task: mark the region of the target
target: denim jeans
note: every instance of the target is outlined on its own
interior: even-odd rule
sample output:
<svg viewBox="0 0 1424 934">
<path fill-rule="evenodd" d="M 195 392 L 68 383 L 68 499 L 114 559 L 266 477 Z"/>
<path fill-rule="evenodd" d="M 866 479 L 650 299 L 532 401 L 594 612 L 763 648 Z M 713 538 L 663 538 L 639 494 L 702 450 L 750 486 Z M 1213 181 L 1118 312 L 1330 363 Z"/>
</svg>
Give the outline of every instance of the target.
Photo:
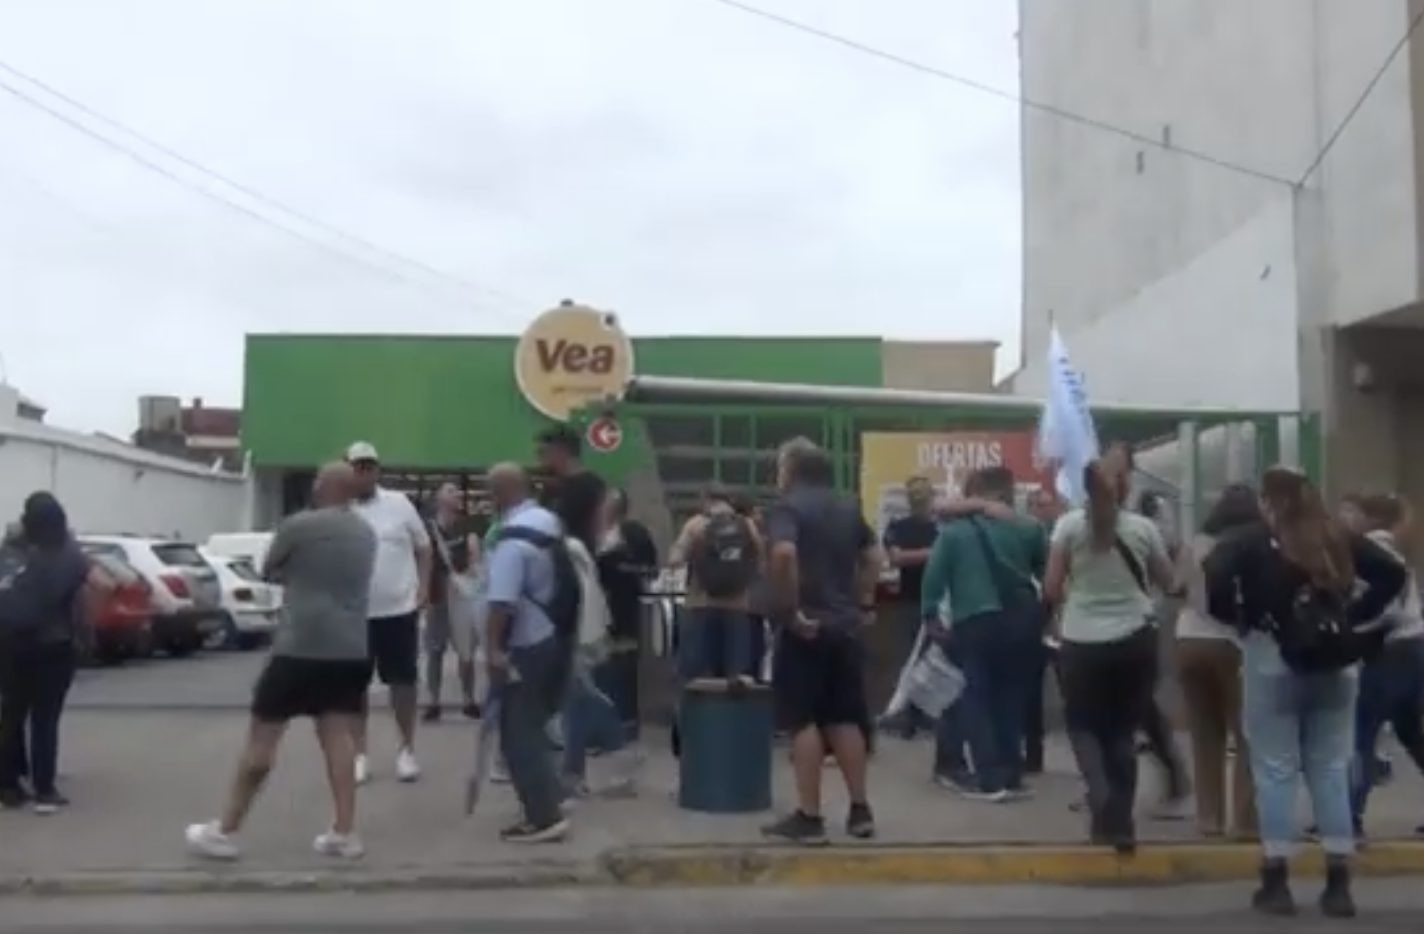
<svg viewBox="0 0 1424 934">
<path fill-rule="evenodd" d="M 944 710 L 935 727 L 934 774 L 959 780 L 966 778 L 970 773 L 965 754 L 966 750 L 966 742 L 962 714 L 962 705 L 957 701 Z"/>
<path fill-rule="evenodd" d="M 1300 829 L 1296 817 L 1297 792 L 1303 775 L 1325 853 L 1344 856 L 1353 852 L 1355 843 L 1351 809 L 1351 767 L 1354 751 L 1354 718 L 1359 679 L 1357 667 L 1326 673 L 1298 674 L 1286 667 L 1272 636 L 1252 631 L 1243 641 L 1243 724 L 1248 743 L 1264 856 L 1268 858 L 1288 858 L 1294 852 Z"/>
<path fill-rule="evenodd" d="M 1419 768 L 1424 772 L 1424 726 L 1421 722 L 1421 701 L 1424 697 L 1424 636 L 1387 642 L 1381 654 L 1362 667 L 1359 679 L 1359 693 L 1355 718 L 1355 756 L 1352 772 L 1352 810 L 1357 822 L 1363 818 L 1371 790 L 1378 777 L 1374 766 L 1378 736 L 1385 724 L 1391 724 L 1397 739 Z"/>
<path fill-rule="evenodd" d="M 614 703 L 594 682 L 591 670 L 581 669 L 574 674 L 562 712 L 562 721 L 564 746 L 561 770 L 564 777 L 581 780 L 585 777 L 587 753 L 590 747 L 595 747 L 607 753 L 617 752 L 623 748 L 627 738 L 625 726 Z"/>
<path fill-rule="evenodd" d="M 746 676 L 756 677 L 760 674 L 762 655 L 756 652 L 756 646 L 766 644 L 759 634 L 760 624 L 746 610 L 717 607 L 693 606 L 682 609 L 677 629 L 679 675 L 684 682 L 702 678 L 722 679 Z"/>
<path fill-rule="evenodd" d="M 1041 636 L 1036 605 L 1029 605 L 983 614 L 954 622 L 949 633 L 950 653 L 965 675 L 965 688 L 957 705 L 960 725 L 972 755 L 979 790 L 990 793 L 1019 788 L 1023 779 L 1023 739 L 1033 680 L 1039 673 L 1036 651 Z"/>
<path fill-rule="evenodd" d="M 522 808 L 525 821 L 537 827 L 548 826 L 560 820 L 564 794 L 550 753 L 547 729 L 549 722 L 561 709 L 568 687 L 571 652 L 557 637 L 551 637 L 536 645 L 511 649 L 511 665 L 519 677 L 499 687 L 500 748 L 513 788 Z"/>
</svg>

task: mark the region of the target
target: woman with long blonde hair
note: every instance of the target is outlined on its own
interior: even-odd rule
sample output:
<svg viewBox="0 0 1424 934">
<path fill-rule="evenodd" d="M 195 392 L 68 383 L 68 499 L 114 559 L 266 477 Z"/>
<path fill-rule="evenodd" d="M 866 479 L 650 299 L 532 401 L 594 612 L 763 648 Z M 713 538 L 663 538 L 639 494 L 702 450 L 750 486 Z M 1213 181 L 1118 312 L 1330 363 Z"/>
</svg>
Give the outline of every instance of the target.
<svg viewBox="0 0 1424 934">
<path fill-rule="evenodd" d="M 1296 905 L 1288 881 L 1288 863 L 1297 845 L 1296 796 L 1303 776 L 1326 857 L 1327 881 L 1319 902 L 1327 916 L 1348 917 L 1356 913 L 1350 886 L 1350 861 L 1356 845 L 1351 816 L 1351 769 L 1359 664 L 1384 646 L 1376 621 L 1403 589 L 1407 576 L 1400 564 L 1367 539 L 1350 534 L 1330 513 L 1317 489 L 1303 473 L 1277 466 L 1264 472 L 1261 485 L 1262 528 L 1215 547 L 1204 565 L 1210 614 L 1218 619 L 1235 619 L 1243 631 L 1243 714 L 1263 847 L 1260 885 L 1252 899 L 1254 909 L 1272 915 L 1294 914 Z"/>
</svg>

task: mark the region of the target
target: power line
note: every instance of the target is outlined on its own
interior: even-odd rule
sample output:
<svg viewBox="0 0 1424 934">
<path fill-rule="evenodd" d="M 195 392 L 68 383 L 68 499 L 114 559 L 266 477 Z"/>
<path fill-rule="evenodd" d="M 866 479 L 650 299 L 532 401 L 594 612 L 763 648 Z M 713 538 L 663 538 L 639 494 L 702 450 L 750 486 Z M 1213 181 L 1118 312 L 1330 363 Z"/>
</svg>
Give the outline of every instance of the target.
<svg viewBox="0 0 1424 934">
<path fill-rule="evenodd" d="M 0 60 L 0 70 L 24 81 L 99 123 L 124 134 L 185 167 L 222 184 L 257 202 L 360 248 L 465 289 L 480 292 L 518 304 L 526 304 L 523 300 L 492 288 L 474 283 L 373 242 L 295 208 L 192 159 L 128 125 L 98 111 L 51 85 Z"/>
<path fill-rule="evenodd" d="M 426 285 L 351 252 L 339 248 L 187 179 L 136 149 L 98 131 L 13 84 L 0 80 L 0 90 L 96 142 L 124 156 L 140 166 L 217 204 L 314 247 L 337 259 L 354 264 L 397 284 L 422 286 Z M 466 282 L 374 244 L 331 225 L 288 208 L 255 190 L 235 182 L 97 112 L 1 62 L 0 70 L 20 77 L 99 122 L 114 127 L 189 168 L 230 187 L 256 201 L 275 207 L 294 218 L 337 235 L 374 253 L 391 257 L 413 268 L 419 268 L 445 281 L 511 301 L 518 300 L 491 289 Z"/>
<path fill-rule="evenodd" d="M 1315 157 L 1296 183 L 1296 187 L 1303 187 L 1320 167 L 1339 140 L 1372 95 L 1394 62 L 1408 45 L 1424 20 L 1424 7 L 1413 16 L 1408 28 L 1375 72 L 1353 104 L 1324 143 Z"/>
<path fill-rule="evenodd" d="M 941 69 L 827 30 L 736 0 L 711 0 L 711 2 L 871 57 L 1057 118 L 1146 146 L 1165 151 L 1228 171 L 1285 186 L 1296 185 L 1290 179 L 1211 155 L 1202 151 L 1167 143 L 1160 139 L 1053 105 L 1031 100 L 1019 94 Z"/>
</svg>

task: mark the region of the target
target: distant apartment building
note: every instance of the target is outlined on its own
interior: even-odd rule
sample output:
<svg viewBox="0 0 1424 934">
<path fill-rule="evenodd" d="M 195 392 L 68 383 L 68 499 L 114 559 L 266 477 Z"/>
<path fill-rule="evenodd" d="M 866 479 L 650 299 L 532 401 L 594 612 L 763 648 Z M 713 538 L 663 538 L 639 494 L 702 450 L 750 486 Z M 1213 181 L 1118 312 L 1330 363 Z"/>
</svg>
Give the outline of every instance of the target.
<svg viewBox="0 0 1424 934">
<path fill-rule="evenodd" d="M 132 440 L 139 447 L 209 465 L 220 462 L 226 469 L 241 470 L 243 460 L 240 443 L 241 423 L 241 409 L 206 406 L 202 398 L 193 399 L 185 406 L 177 396 L 146 396 L 139 399 L 139 427 Z"/>
<path fill-rule="evenodd" d="M 1021 91 L 1026 101 L 1022 114 L 1024 368 L 1014 379 L 1015 393 L 1042 393 L 1049 329 L 1057 324 L 1094 400 L 1316 412 L 1324 416 L 1324 470 L 1332 488 L 1400 489 L 1424 500 L 1424 251 L 1424 31 L 1386 66 L 1424 7 L 1418 0 L 1020 0 Z"/>
</svg>

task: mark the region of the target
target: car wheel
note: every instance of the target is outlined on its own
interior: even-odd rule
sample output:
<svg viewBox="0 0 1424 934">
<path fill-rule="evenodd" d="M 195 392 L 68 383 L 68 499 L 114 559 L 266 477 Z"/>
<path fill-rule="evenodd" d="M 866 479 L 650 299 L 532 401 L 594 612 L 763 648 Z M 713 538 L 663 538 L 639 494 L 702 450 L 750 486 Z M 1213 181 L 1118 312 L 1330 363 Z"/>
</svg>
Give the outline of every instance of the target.
<svg viewBox="0 0 1424 934">
<path fill-rule="evenodd" d="M 237 649 L 241 651 L 252 651 L 262 647 L 266 643 L 266 638 L 263 634 L 257 633 L 236 633 L 234 640 L 234 644 Z"/>
<path fill-rule="evenodd" d="M 199 647 L 199 640 L 195 637 L 190 639 L 184 638 L 176 638 L 168 642 L 165 647 L 168 655 L 173 658 L 183 658 L 193 655 Z"/>
</svg>

